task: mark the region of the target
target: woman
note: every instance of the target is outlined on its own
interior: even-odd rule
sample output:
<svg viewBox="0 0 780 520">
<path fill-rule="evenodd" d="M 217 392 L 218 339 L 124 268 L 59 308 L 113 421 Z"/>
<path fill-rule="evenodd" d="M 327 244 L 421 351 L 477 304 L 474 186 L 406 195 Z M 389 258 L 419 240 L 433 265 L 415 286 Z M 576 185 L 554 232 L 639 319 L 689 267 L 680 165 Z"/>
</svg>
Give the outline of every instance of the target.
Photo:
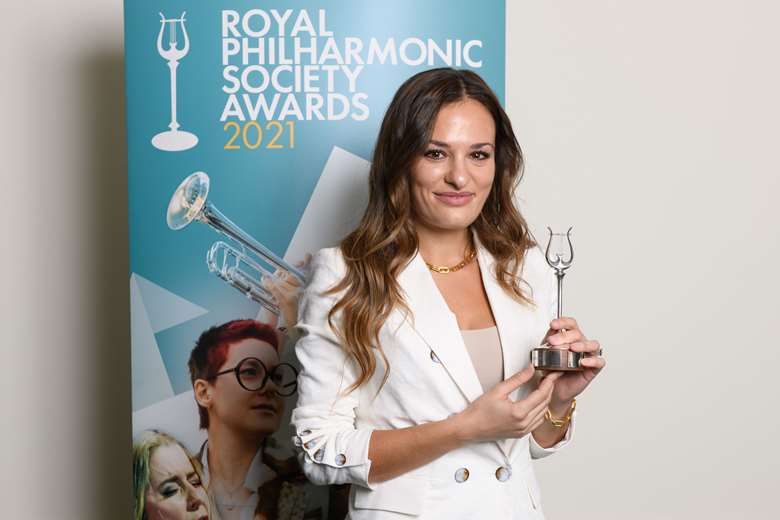
<svg viewBox="0 0 780 520">
<path fill-rule="evenodd" d="M 154 430 L 148 430 L 141 433 L 133 445 L 134 492 L 134 520 L 214 520 L 215 516 L 209 514 L 209 499 L 203 484 L 202 472 L 199 464 L 179 442 L 167 434 Z"/>
<path fill-rule="evenodd" d="M 394 96 L 381 125 L 370 173 L 369 203 L 359 226 L 336 247 L 320 250 L 312 261 L 311 276 L 301 297 L 298 324 L 302 334 L 295 348 L 301 365 L 298 405 L 292 417 L 304 471 L 316 484 L 351 483 L 349 519 L 426 518 L 543 518 L 539 490 L 530 460 L 547 456 L 568 443 L 574 430 L 575 399 L 604 366 L 597 342 L 587 340 L 572 317 L 551 320 L 557 302 L 553 275 L 513 203 L 514 189 L 521 175 L 522 156 L 508 118 L 490 88 L 473 72 L 446 68 L 425 71 L 407 80 Z M 554 347 L 587 353 L 580 372 L 552 373 L 536 381 L 528 352 L 545 340 Z"/>
<path fill-rule="evenodd" d="M 271 325 L 248 319 L 239 319 L 209 328 L 199 336 L 188 362 L 194 397 L 198 406 L 200 426 L 208 435 L 198 454 L 213 503 L 223 520 L 297 520 L 305 518 L 307 482 L 295 457 L 279 459 L 266 452 L 266 447 L 273 447 L 273 435 L 278 431 L 284 413 L 286 397 L 294 394 L 296 386 L 296 370 L 280 359 L 281 344 L 275 328 Z M 315 508 L 316 519 L 321 517 Z"/>
</svg>

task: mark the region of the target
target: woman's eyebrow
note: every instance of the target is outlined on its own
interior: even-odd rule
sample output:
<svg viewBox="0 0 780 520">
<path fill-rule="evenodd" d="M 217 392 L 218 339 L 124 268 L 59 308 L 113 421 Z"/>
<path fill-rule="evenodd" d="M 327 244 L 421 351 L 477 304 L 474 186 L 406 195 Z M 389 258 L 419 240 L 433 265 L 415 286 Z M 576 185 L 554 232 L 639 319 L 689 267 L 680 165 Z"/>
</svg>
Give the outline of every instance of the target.
<svg viewBox="0 0 780 520">
<path fill-rule="evenodd" d="M 489 142 L 482 142 L 473 144 L 469 147 L 473 149 L 480 148 L 483 146 L 489 146 L 494 148 L 493 143 Z M 435 140 L 431 140 L 430 143 L 441 147 L 448 148 L 451 146 L 448 143 L 440 141 Z"/>
</svg>

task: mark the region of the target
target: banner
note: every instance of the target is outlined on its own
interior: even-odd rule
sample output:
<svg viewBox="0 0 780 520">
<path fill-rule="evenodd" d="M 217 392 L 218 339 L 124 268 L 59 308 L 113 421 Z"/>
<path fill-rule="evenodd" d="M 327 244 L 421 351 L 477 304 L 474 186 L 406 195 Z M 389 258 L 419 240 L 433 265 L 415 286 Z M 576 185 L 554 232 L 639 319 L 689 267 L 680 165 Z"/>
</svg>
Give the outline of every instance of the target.
<svg viewBox="0 0 780 520">
<path fill-rule="evenodd" d="M 129 184 L 135 518 L 340 519 L 346 514 L 345 486 L 313 486 L 300 472 L 288 420 L 295 403 L 294 292 L 288 290 L 305 282 L 307 254 L 335 244 L 357 224 L 367 201 L 367 176 L 374 143 L 385 108 L 401 82 L 419 71 L 439 67 L 469 68 L 479 73 L 504 102 L 505 4 L 502 0 L 478 4 L 467 0 L 325 1 L 201 1 L 125 1 L 125 33 Z M 269 380 L 280 389 L 276 398 L 262 397 Z M 286 281 L 273 274 L 282 267 L 289 275 Z"/>
</svg>

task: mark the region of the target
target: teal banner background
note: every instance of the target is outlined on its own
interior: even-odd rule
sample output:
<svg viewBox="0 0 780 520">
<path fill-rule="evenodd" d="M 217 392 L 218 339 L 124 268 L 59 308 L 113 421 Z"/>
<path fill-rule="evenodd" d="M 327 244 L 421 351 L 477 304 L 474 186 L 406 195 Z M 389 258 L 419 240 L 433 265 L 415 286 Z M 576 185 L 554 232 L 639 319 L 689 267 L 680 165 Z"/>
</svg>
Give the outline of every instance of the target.
<svg viewBox="0 0 780 520">
<path fill-rule="evenodd" d="M 208 200 L 251 236 L 291 263 L 341 237 L 336 223 L 320 218 L 301 219 L 310 208 L 314 215 L 329 213 L 328 205 L 347 205 L 356 220 L 363 208 L 359 197 L 337 195 L 358 188 L 334 186 L 322 176 L 328 164 L 336 171 L 346 163 L 359 172 L 366 172 L 383 113 L 397 87 L 410 76 L 425 69 L 451 65 L 478 71 L 504 102 L 505 68 L 505 1 L 475 2 L 465 0 L 393 1 L 297 1 L 273 2 L 228 0 L 219 2 L 125 1 L 125 36 L 129 179 L 130 255 L 132 335 L 133 431 L 156 428 L 171 432 L 195 453 L 206 435 L 199 430 L 186 363 L 200 332 L 232 319 L 262 317 L 261 307 L 208 271 L 204 255 L 213 242 L 226 239 L 208 226 L 197 222 L 175 232 L 166 224 L 166 210 L 172 194 L 183 179 L 195 171 L 207 172 L 212 183 Z M 272 85 L 260 94 L 241 89 L 236 95 L 240 104 L 244 94 L 254 103 L 262 94 L 270 105 L 275 94 L 280 96 L 272 124 L 261 113 L 258 119 L 223 116 L 230 96 L 222 89 L 233 84 L 224 77 L 226 66 L 236 65 L 235 77 L 258 60 L 251 52 L 248 64 L 242 63 L 240 52 L 223 61 L 223 50 L 231 45 L 279 45 L 283 39 L 287 56 L 292 58 L 295 41 L 307 48 L 314 36 L 321 52 L 330 39 L 343 56 L 347 38 L 364 46 L 359 55 L 366 59 L 373 38 L 383 50 L 390 40 L 398 62 L 340 63 L 333 53 L 319 64 L 308 54 L 288 66 L 293 70 L 310 65 L 319 66 L 313 84 L 326 105 L 330 96 L 349 103 L 346 117 L 327 120 L 306 117 L 306 92 L 279 93 Z M 176 112 L 180 130 L 197 135 L 197 145 L 183 151 L 164 151 L 151 144 L 154 135 L 166 131 L 171 120 L 170 69 L 156 46 L 162 17 L 178 19 L 184 11 L 189 48 L 176 67 Z M 445 51 L 448 42 L 455 49 L 467 46 L 472 66 L 463 61 L 448 62 L 436 53 L 420 54 L 434 45 Z M 353 93 L 344 70 L 335 71 L 331 91 L 322 66 L 345 65 L 355 76 Z M 225 17 L 244 16 L 254 9 L 266 13 L 252 15 L 245 30 L 240 21 L 234 28 L 240 35 L 223 26 Z M 292 113 L 279 117 L 288 96 L 293 96 L 304 114 L 303 120 Z M 278 73 L 282 87 L 289 85 L 294 73 L 286 68 Z M 289 447 L 289 436 L 284 426 L 277 435 L 277 445 Z M 291 11 L 282 28 L 271 14 L 274 9 L 280 17 Z M 260 82 L 260 72 L 250 73 L 250 88 Z M 184 35 L 178 25 L 175 44 L 181 49 Z M 263 37 L 250 34 L 263 31 L 265 19 L 272 21 Z M 290 249 L 296 232 L 302 236 L 294 252 Z M 170 33 L 164 32 L 163 47 L 170 46 Z M 263 64 L 269 75 L 280 65 Z M 287 414 L 294 405 L 294 395 L 287 403 Z M 362 185 L 360 174 L 349 182 Z M 406 42 L 406 61 L 399 49 Z M 237 40 L 227 43 L 222 34 Z M 315 191 L 325 193 L 315 201 Z"/>
</svg>

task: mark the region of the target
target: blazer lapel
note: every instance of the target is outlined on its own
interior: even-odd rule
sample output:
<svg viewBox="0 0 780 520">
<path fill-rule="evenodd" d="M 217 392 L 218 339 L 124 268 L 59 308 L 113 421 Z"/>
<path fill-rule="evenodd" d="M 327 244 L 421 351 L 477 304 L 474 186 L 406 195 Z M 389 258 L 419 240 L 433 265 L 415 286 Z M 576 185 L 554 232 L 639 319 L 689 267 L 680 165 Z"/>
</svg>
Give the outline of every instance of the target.
<svg viewBox="0 0 780 520">
<path fill-rule="evenodd" d="M 437 357 L 468 401 L 472 402 L 484 393 L 463 341 L 455 315 L 451 312 L 418 251 L 398 277 L 399 283 L 405 294 L 405 299 L 412 313 L 413 321 L 406 320 L 408 324 Z"/>
<path fill-rule="evenodd" d="M 478 246 L 478 257 L 480 261 L 480 268 L 483 284 L 496 322 L 502 349 L 504 372 L 504 379 L 508 378 L 521 370 L 530 363 L 527 336 L 527 331 L 532 330 L 532 311 L 512 298 L 499 284 L 494 274 L 494 259 L 487 249 L 481 246 L 475 232 L 474 237 L 475 242 Z M 511 451 L 519 439 L 508 438 L 496 442 L 510 461 Z M 509 399 L 517 400 L 522 389 L 518 388 L 509 394 Z"/>
<path fill-rule="evenodd" d="M 470 357 L 463 341 L 455 315 L 449 309 L 418 251 L 400 274 L 398 280 L 414 318 L 413 322 L 406 320 L 408 325 L 438 358 L 447 372 L 468 401 L 472 402 L 484 393 Z M 531 313 L 529 309 L 512 299 L 497 282 L 494 273 L 494 259 L 481 243 L 473 231 L 482 281 L 495 319 L 501 343 L 505 379 L 521 370 L 528 362 L 528 350 L 523 333 L 531 327 Z M 507 439 L 496 442 L 507 458 L 516 439 Z M 513 400 L 517 399 L 520 390 L 515 390 L 508 396 Z"/>
<path fill-rule="evenodd" d="M 501 343 L 505 379 L 520 371 L 529 363 L 527 343 L 523 341 L 524 337 L 523 333 L 531 329 L 532 321 L 532 313 L 529 309 L 512 298 L 499 284 L 494 272 L 494 259 L 488 250 L 482 246 L 475 232 L 474 239 L 477 245 L 480 268 L 483 283 L 496 323 Z M 510 398 L 516 399 L 520 391 L 516 390 L 510 394 Z"/>
</svg>

